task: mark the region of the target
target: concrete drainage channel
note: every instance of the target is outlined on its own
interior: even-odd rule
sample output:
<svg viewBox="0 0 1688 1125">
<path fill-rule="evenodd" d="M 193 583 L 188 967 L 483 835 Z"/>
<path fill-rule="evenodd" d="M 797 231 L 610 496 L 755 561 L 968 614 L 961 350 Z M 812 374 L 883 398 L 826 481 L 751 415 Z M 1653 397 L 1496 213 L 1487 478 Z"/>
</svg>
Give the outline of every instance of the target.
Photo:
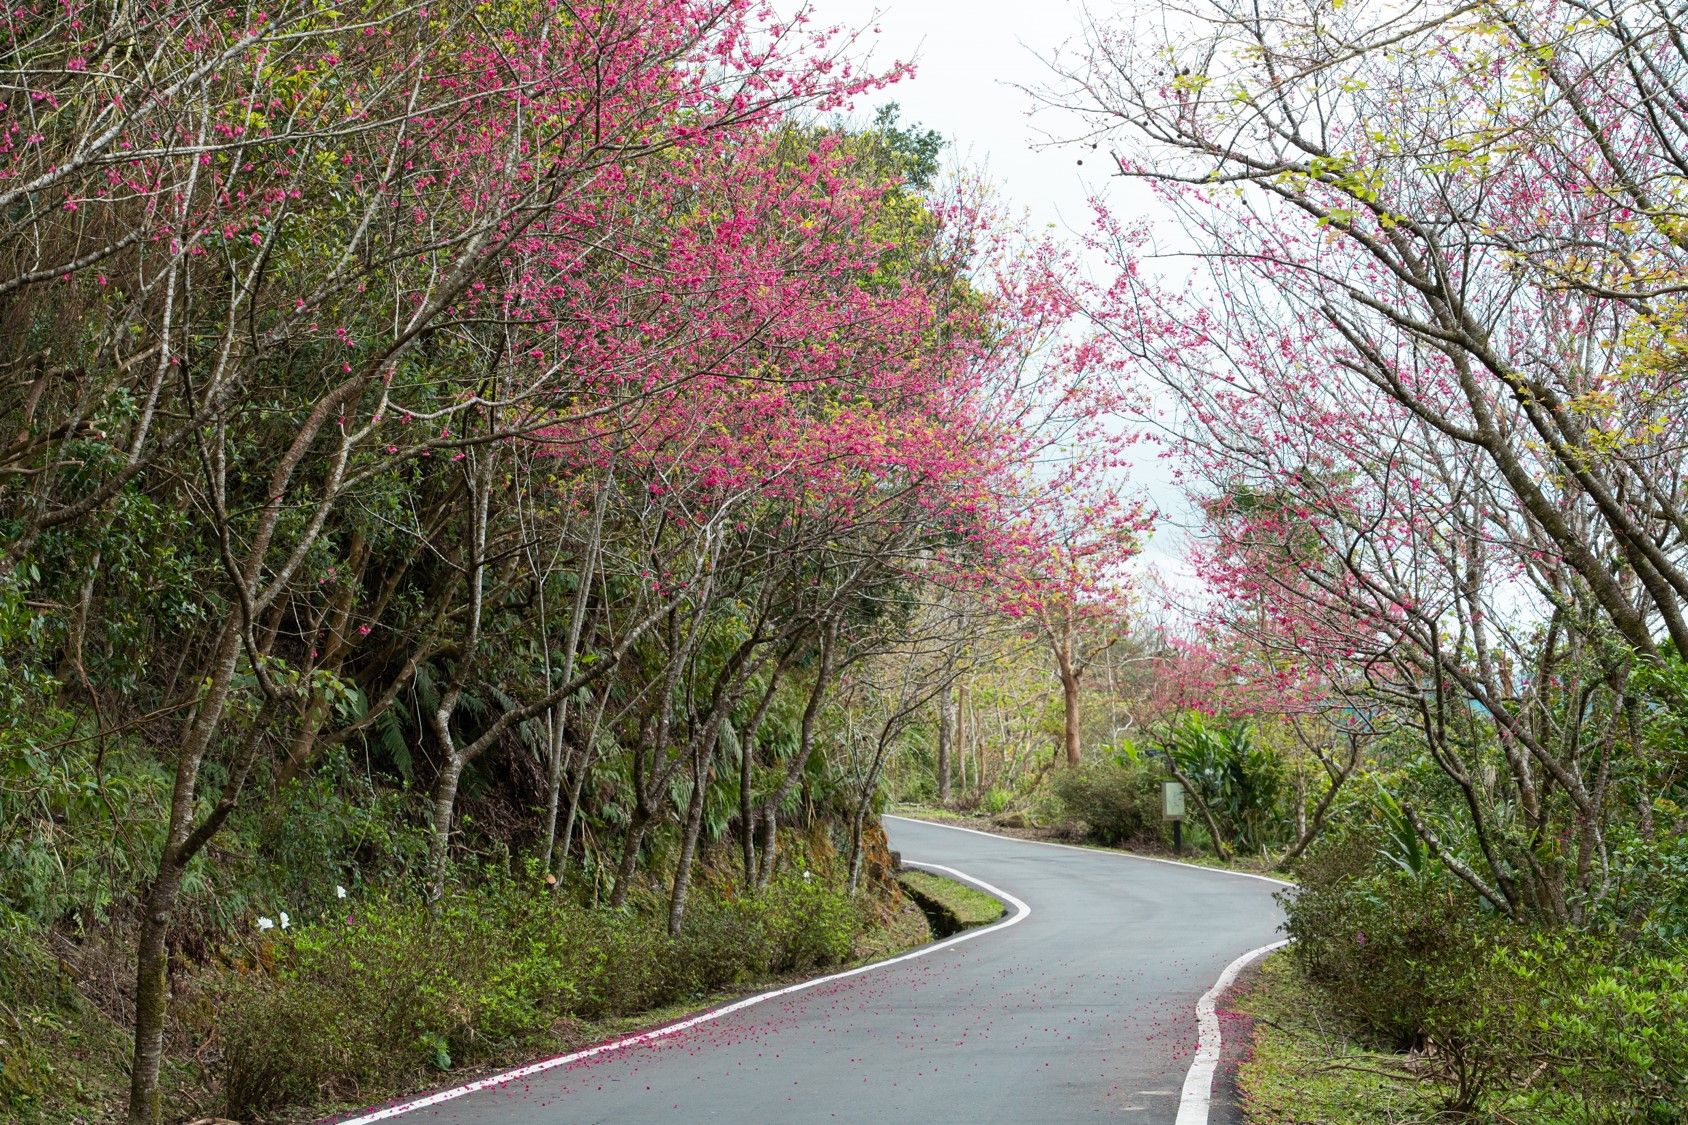
<svg viewBox="0 0 1688 1125">
<path fill-rule="evenodd" d="M 1007 904 L 960 881 L 938 874 L 926 865 L 916 864 L 905 865 L 899 856 L 894 856 L 897 881 L 900 888 L 926 917 L 934 939 L 945 939 L 968 929 L 993 923 L 999 919 L 1007 908 Z"/>
</svg>

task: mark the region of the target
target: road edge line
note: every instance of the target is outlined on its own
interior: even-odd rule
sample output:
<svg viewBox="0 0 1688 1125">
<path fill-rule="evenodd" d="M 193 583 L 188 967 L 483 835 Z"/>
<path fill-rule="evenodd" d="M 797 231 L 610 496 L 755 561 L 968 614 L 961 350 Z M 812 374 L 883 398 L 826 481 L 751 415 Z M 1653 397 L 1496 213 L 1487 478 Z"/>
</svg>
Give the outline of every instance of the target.
<svg viewBox="0 0 1688 1125">
<path fill-rule="evenodd" d="M 1244 953 L 1229 964 L 1215 983 L 1197 1002 L 1198 1043 L 1195 1055 L 1185 1079 L 1175 1125 L 1207 1125 L 1212 1099 L 1212 1088 L 1222 1048 L 1222 1034 L 1217 1015 L 1217 1001 L 1245 967 L 1258 958 L 1287 945 L 1288 940 L 1280 940 Z"/>
<path fill-rule="evenodd" d="M 345 1118 L 328 1118 L 335 1125 L 370 1125 L 575 1062 L 665 1038 L 766 1001 L 923 957 L 1021 922 L 1031 914 L 1031 907 L 1018 897 L 951 867 L 904 859 L 904 865 L 939 871 L 966 881 L 1014 907 L 1015 913 L 987 926 L 974 928 L 896 956 L 747 997 L 668 1025 L 503 1071 L 413 1100 Z"/>
<path fill-rule="evenodd" d="M 1030 840 L 922 818 L 885 813 L 882 818 L 921 824 L 978 835 L 988 838 L 1019 844 L 1056 848 L 1092 855 L 1110 856 L 1122 859 L 1179 866 L 1187 869 L 1262 881 L 1290 888 L 1297 886 L 1293 882 L 1255 873 L 1214 867 L 1111 849 L 1085 847 L 1042 840 Z"/>
</svg>

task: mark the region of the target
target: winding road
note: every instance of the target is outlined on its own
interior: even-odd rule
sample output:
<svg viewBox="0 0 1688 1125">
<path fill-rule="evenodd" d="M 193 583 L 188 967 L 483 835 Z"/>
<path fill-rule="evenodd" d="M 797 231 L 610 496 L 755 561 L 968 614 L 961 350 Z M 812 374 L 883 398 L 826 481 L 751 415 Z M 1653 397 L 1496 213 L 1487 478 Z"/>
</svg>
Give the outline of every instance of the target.
<svg viewBox="0 0 1688 1125">
<path fill-rule="evenodd" d="M 401 1115 L 406 1125 L 552 1125 L 607 1122 L 1070 1122 L 1099 1120 L 1183 1125 L 1233 1120 L 1230 1109 L 1181 1096 L 1198 1044 L 1197 1004 L 1235 958 L 1275 940 L 1281 918 L 1273 881 L 1112 853 L 1038 844 L 890 817 L 886 829 L 905 860 L 944 865 L 999 890 L 1014 904 L 1006 921 L 890 963 L 734 1005 L 724 1014 L 611 1050 L 538 1064 L 434 1104 L 395 1106 L 355 1119 L 365 1122 Z"/>
</svg>

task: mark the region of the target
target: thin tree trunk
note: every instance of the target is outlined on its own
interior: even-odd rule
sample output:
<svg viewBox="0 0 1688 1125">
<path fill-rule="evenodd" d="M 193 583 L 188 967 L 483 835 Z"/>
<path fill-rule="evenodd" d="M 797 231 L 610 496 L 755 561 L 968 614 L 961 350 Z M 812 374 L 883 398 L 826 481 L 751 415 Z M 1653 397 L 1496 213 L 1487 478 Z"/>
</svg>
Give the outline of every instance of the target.
<svg viewBox="0 0 1688 1125">
<path fill-rule="evenodd" d="M 757 858 L 758 866 L 754 889 L 759 892 L 765 889 L 771 881 L 774 869 L 777 852 L 777 808 L 768 806 L 762 812 L 758 822 L 760 834 L 760 853 Z"/>
<path fill-rule="evenodd" d="M 1215 848 L 1216 853 L 1220 859 L 1230 859 L 1230 850 L 1214 816 L 1199 790 L 1172 760 L 1169 754 L 1167 758 L 1168 769 L 1183 786 L 1191 801 L 1195 804 L 1207 827 Z"/>
<path fill-rule="evenodd" d="M 829 622 L 822 631 L 820 661 L 800 725 L 799 744 L 778 789 L 765 800 L 763 810 L 762 854 L 756 887 L 759 892 L 768 885 L 774 871 L 777 847 L 777 809 L 790 795 L 800 778 L 813 749 L 813 729 L 832 674 L 837 628 L 836 622 Z"/>
<path fill-rule="evenodd" d="M 863 854 L 862 840 L 866 809 L 865 802 L 860 805 L 852 818 L 851 826 L 850 855 L 848 870 L 848 893 L 854 897 L 859 885 Z"/>
<path fill-rule="evenodd" d="M 191 844 L 200 834 L 192 830 L 198 774 L 206 751 L 226 706 L 241 648 L 240 629 L 231 621 L 221 633 L 208 689 L 188 727 L 179 755 L 166 838 L 148 895 L 137 941 L 136 976 L 136 1014 L 128 1114 L 131 1125 L 151 1125 L 160 1118 L 159 1083 L 167 997 L 167 939 L 185 867 L 192 857 Z"/>
<path fill-rule="evenodd" d="M 430 902 L 438 903 L 443 897 L 449 868 L 449 850 L 456 798 L 463 769 L 465 765 L 462 754 L 448 736 L 444 763 L 437 779 L 433 799 L 432 832 L 430 843 L 427 894 Z"/>
<path fill-rule="evenodd" d="M 566 866 L 570 854 L 573 832 L 578 816 L 581 794 L 596 757 L 597 736 L 610 693 L 607 686 L 600 696 L 585 738 L 585 744 L 581 751 L 571 786 L 561 838 L 561 847 L 556 856 L 553 870 L 560 876 Z"/>
<path fill-rule="evenodd" d="M 668 931 L 671 937 L 679 935 L 683 922 L 690 876 L 694 862 L 704 814 L 708 784 L 712 772 L 713 752 L 712 740 L 703 744 L 693 755 L 692 771 L 693 789 L 688 805 L 681 852 L 676 868 L 671 897 L 668 921 Z"/>
<path fill-rule="evenodd" d="M 624 905 L 636 870 L 639 850 L 650 820 L 650 814 L 641 808 L 635 808 L 624 835 L 623 848 L 618 868 L 615 884 L 612 890 L 609 904 L 612 909 L 619 909 Z"/>
<path fill-rule="evenodd" d="M 954 706 L 952 755 L 959 769 L 959 777 L 961 788 L 965 791 L 969 789 L 968 768 L 968 750 L 969 744 L 967 720 L 968 712 L 968 694 L 967 685 L 964 680 L 956 685 Z"/>
<path fill-rule="evenodd" d="M 599 486 L 591 528 L 581 564 L 576 593 L 563 656 L 561 678 L 564 685 L 572 681 L 589 598 L 589 592 L 597 563 L 608 496 L 613 478 L 612 474 Z M 566 723 L 568 700 L 566 696 L 555 705 L 557 731 L 547 779 L 547 812 L 544 853 L 544 869 L 551 870 L 556 842 L 557 813 L 563 772 L 562 733 Z"/>
<path fill-rule="evenodd" d="M 563 782 L 571 755 L 565 743 L 566 705 L 560 701 L 546 713 L 547 802 L 544 823 L 544 842 L 541 870 L 548 871 L 553 870 L 557 839 L 557 826 L 561 811 Z M 565 838 L 564 851 L 568 847 Z"/>
<path fill-rule="evenodd" d="M 753 734 L 747 734 L 741 744 L 739 790 L 739 802 L 741 855 L 745 886 L 749 888 L 754 886 L 756 875 L 756 814 L 753 799 L 753 778 L 755 739 Z"/>
<path fill-rule="evenodd" d="M 1072 671 L 1070 660 L 1062 659 L 1060 676 L 1063 696 L 1064 736 L 1064 746 L 1066 765 L 1070 768 L 1075 768 L 1081 763 L 1081 747 L 1079 725 L 1079 697 L 1080 687 L 1078 677 Z"/>
<path fill-rule="evenodd" d="M 470 753 L 452 734 L 451 723 L 478 654 L 485 597 L 488 528 L 496 450 L 482 450 L 475 461 L 468 530 L 467 568 L 469 577 L 469 602 L 464 644 L 454 663 L 451 678 L 430 720 L 445 760 L 435 786 L 428 894 L 430 901 L 437 903 L 443 898 L 449 862 L 449 847 L 458 787 Z"/>
<path fill-rule="evenodd" d="M 148 894 L 137 953 L 135 1049 L 132 1065 L 129 1116 L 130 1125 L 153 1125 L 160 1120 L 159 1081 L 167 997 L 167 935 L 184 868 L 171 859 L 161 860 L 160 869 Z"/>
<path fill-rule="evenodd" d="M 937 799 L 940 804 L 948 803 L 950 795 L 950 761 L 953 717 L 952 710 L 952 687 L 946 683 L 940 692 L 937 702 L 937 742 L 936 781 Z"/>
<path fill-rule="evenodd" d="M 741 849 L 746 888 L 754 888 L 756 880 L 756 812 L 754 804 L 753 779 L 758 732 L 774 698 L 784 666 L 783 659 L 771 671 L 768 685 L 740 740 L 740 785 L 739 800 Z"/>
<path fill-rule="evenodd" d="M 1300 856 L 1322 830 L 1327 816 L 1340 789 L 1352 774 L 1359 760 L 1359 739 L 1350 736 L 1348 755 L 1340 770 L 1330 770 L 1330 783 L 1309 817 L 1303 814 L 1304 823 L 1297 840 L 1273 865 L 1273 870 L 1282 870 Z"/>
</svg>

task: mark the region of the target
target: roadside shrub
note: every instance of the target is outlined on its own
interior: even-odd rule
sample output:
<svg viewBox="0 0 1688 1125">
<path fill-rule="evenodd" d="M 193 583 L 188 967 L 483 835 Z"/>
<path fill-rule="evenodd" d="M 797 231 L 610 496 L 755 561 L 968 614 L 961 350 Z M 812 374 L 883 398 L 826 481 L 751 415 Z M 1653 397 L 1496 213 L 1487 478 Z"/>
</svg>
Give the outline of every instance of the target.
<svg viewBox="0 0 1688 1125">
<path fill-rule="evenodd" d="M 1002 812 L 1012 800 L 1014 795 L 1012 791 L 1004 788 L 997 787 L 991 789 L 984 794 L 980 801 L 980 811 L 988 815 L 995 815 Z"/>
<path fill-rule="evenodd" d="M 735 897 L 698 886 L 681 935 L 669 938 L 664 918 L 581 908 L 560 895 L 504 877 L 450 897 L 435 912 L 418 900 L 382 900 L 362 905 L 345 918 L 307 925 L 253 949 L 250 963 L 224 980 L 219 996 L 225 1052 L 225 1088 L 230 1116 L 245 1118 L 326 1100 L 363 1100 L 421 1080 L 429 1071 L 553 1045 L 573 1021 L 636 1014 L 776 974 L 833 964 L 850 957 L 858 917 L 848 894 L 820 880 L 790 873 L 756 897 Z"/>
<path fill-rule="evenodd" d="M 1516 1020 L 1529 990 L 1527 983 L 1504 969 L 1494 951 L 1514 945 L 1522 932 L 1499 916 L 1481 908 L 1472 894 L 1437 867 L 1418 872 L 1378 866 L 1378 851 L 1352 834 L 1337 834 L 1317 844 L 1300 867 L 1300 889 L 1282 894 L 1293 954 L 1307 978 L 1323 990 L 1335 1010 L 1352 1029 L 1382 1047 L 1421 1052 L 1427 1073 L 1437 1073 L 1450 1086 L 1449 1109 L 1473 1111 L 1486 1092 L 1522 1068 Z"/>
<path fill-rule="evenodd" d="M 1496 952 L 1494 965 L 1526 991 L 1527 1001 L 1519 1006 L 1516 1049 L 1527 1056 L 1533 1073 L 1531 1107 L 1542 1119 L 1599 1122 L 1678 1122 L 1688 1101 L 1688 964 L 1680 958 L 1635 955 L 1623 946 L 1577 934 L 1547 934 Z"/>
<path fill-rule="evenodd" d="M 1190 711 L 1172 728 L 1160 749 L 1198 789 L 1206 805 L 1231 843 L 1243 850 L 1258 851 L 1277 838 L 1291 821 L 1285 803 L 1289 795 L 1284 763 L 1279 755 L 1257 744 L 1250 724 L 1240 720 L 1223 721 Z"/>
<path fill-rule="evenodd" d="M 1159 792 L 1159 775 L 1150 766 L 1109 762 L 1092 764 L 1056 772 L 1052 781 L 1053 791 L 1065 815 L 1086 824 L 1088 838 L 1104 845 L 1140 844 L 1159 842 L 1161 827 Z"/>
<path fill-rule="evenodd" d="M 768 968 L 775 972 L 791 972 L 837 963 L 847 959 L 851 952 L 858 922 L 855 909 L 847 893 L 816 878 L 805 879 L 793 872 L 778 882 L 759 901 L 766 912 L 764 923 L 767 947 L 773 956 Z"/>
</svg>

